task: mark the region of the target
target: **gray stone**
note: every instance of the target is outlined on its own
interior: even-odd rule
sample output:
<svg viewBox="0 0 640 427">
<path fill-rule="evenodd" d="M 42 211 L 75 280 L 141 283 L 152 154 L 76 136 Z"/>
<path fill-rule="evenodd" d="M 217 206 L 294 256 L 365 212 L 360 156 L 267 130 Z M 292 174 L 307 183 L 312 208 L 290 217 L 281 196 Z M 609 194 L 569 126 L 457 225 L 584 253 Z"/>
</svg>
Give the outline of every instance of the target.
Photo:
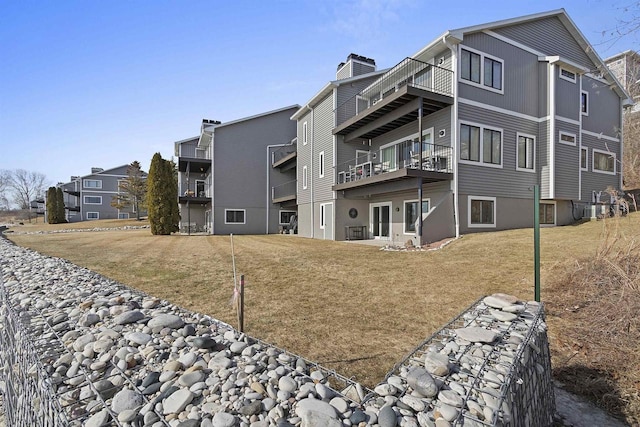
<svg viewBox="0 0 640 427">
<path fill-rule="evenodd" d="M 203 337 L 198 337 L 194 338 L 191 342 L 192 346 L 199 349 L 209 349 L 213 348 L 218 344 L 215 340 L 210 337 L 206 336 L 201 336 Z"/>
<path fill-rule="evenodd" d="M 483 301 L 487 306 L 495 308 L 502 308 L 510 305 L 513 304 L 502 299 L 494 297 L 495 296 L 488 296 L 483 299 Z"/>
<path fill-rule="evenodd" d="M 82 352 L 87 344 L 91 343 L 95 341 L 95 337 L 92 333 L 89 333 L 82 335 L 75 340 L 73 344 L 73 349 L 78 352 Z"/>
<path fill-rule="evenodd" d="M 349 405 L 348 404 L 343 398 L 337 396 L 330 400 L 329 404 L 335 408 L 339 413 L 345 413 L 349 409 Z"/>
<path fill-rule="evenodd" d="M 229 349 L 232 353 L 239 354 L 247 347 L 247 343 L 240 341 L 239 342 L 235 342 L 230 345 Z"/>
<path fill-rule="evenodd" d="M 438 392 L 438 387 L 432 376 L 423 368 L 418 367 L 411 370 L 407 375 L 407 383 L 415 392 L 424 397 L 434 397 Z"/>
<path fill-rule="evenodd" d="M 94 325 L 100 321 L 100 317 L 97 314 L 93 313 L 86 313 L 85 315 L 81 317 L 80 321 L 78 322 L 81 326 L 88 327 Z"/>
<path fill-rule="evenodd" d="M 201 420 L 199 419 L 188 419 L 181 421 L 178 425 L 178 427 L 200 427 L 201 425 Z"/>
<path fill-rule="evenodd" d="M 459 408 L 463 407 L 464 402 L 462 398 L 459 394 L 452 390 L 443 390 L 438 393 L 438 400 L 443 403 L 451 406 Z"/>
<path fill-rule="evenodd" d="M 164 399 L 163 404 L 163 414 L 166 415 L 174 413 L 178 413 L 182 412 L 187 405 L 192 401 L 195 396 L 192 392 L 187 389 L 179 389 Z"/>
<path fill-rule="evenodd" d="M 387 396 L 394 395 L 397 391 L 397 390 L 393 385 L 386 383 L 382 383 L 384 384 L 380 384 L 374 388 L 374 392 L 381 396 Z"/>
<path fill-rule="evenodd" d="M 451 406 L 443 403 L 441 403 L 439 409 L 438 407 L 438 411 L 442 417 L 443 418 L 448 421 L 454 421 L 458 415 L 459 414 L 459 410 L 454 407 Z"/>
<path fill-rule="evenodd" d="M 490 310 L 490 314 L 496 319 L 501 321 L 510 322 L 518 318 L 519 317 L 515 314 L 510 312 L 506 312 L 501 310 Z"/>
<path fill-rule="evenodd" d="M 492 343 L 496 339 L 498 335 L 496 332 L 480 327 L 469 327 L 456 329 L 454 331 L 458 337 L 470 342 L 479 342 Z"/>
<path fill-rule="evenodd" d="M 446 376 L 449 372 L 449 359 L 447 355 L 440 353 L 431 351 L 426 354 L 425 359 L 425 367 L 427 371 L 433 375 L 442 376 Z"/>
<path fill-rule="evenodd" d="M 118 416 L 118 421 L 125 423 L 131 422 L 132 421 L 137 417 L 138 413 L 138 411 L 133 409 L 129 409 L 121 412 Z"/>
<path fill-rule="evenodd" d="M 111 418 L 111 416 L 106 408 L 95 414 L 88 419 L 84 425 L 86 427 L 102 427 L 108 424 Z"/>
<path fill-rule="evenodd" d="M 94 382 L 93 384 L 95 388 L 100 395 L 104 400 L 108 400 L 115 395 L 119 388 L 114 385 L 110 380 L 105 379 Z"/>
<path fill-rule="evenodd" d="M 122 325 L 133 323 L 139 321 L 145 317 L 141 311 L 137 310 L 132 310 L 123 313 L 117 316 L 114 320 L 115 324 Z"/>
<path fill-rule="evenodd" d="M 153 328 L 170 328 L 175 329 L 180 328 L 184 325 L 184 321 L 179 316 L 171 314 L 162 313 L 153 317 L 147 324 L 148 327 Z"/>
<path fill-rule="evenodd" d="M 111 405 L 111 410 L 117 414 L 129 409 L 134 409 L 144 404 L 144 401 L 142 395 L 132 390 L 127 389 L 123 389 L 114 395 Z"/>
<path fill-rule="evenodd" d="M 152 340 L 152 336 L 148 334 L 141 332 L 136 332 L 131 332 L 125 335 L 125 339 L 126 339 L 136 344 L 141 345 L 145 345 L 151 341 Z"/>
<path fill-rule="evenodd" d="M 190 387 L 194 384 L 205 380 L 205 373 L 201 371 L 192 371 L 194 372 L 189 372 L 182 375 L 178 380 L 178 384 L 185 387 Z"/>
<path fill-rule="evenodd" d="M 301 417 L 304 425 L 310 427 L 316 427 L 324 426 L 331 427 L 335 426 L 338 427 L 343 425 L 339 420 L 335 408 L 326 402 L 313 398 L 306 398 L 299 401 L 296 407 L 296 414 Z"/>
<path fill-rule="evenodd" d="M 236 417 L 231 414 L 224 412 L 219 412 L 214 415 L 212 422 L 213 427 L 232 427 L 236 425 Z"/>
<path fill-rule="evenodd" d="M 279 379 L 278 386 L 280 390 L 291 393 L 295 391 L 297 388 L 297 382 L 292 378 L 288 376 L 284 376 Z"/>
<path fill-rule="evenodd" d="M 380 410 L 378 414 L 378 423 L 380 427 L 395 427 L 397 424 L 397 417 L 395 412 L 390 405 L 384 405 Z"/>
<path fill-rule="evenodd" d="M 238 410 L 238 412 L 246 416 L 248 416 L 255 415 L 260 413 L 262 409 L 262 405 L 261 401 L 257 400 L 249 404 L 242 407 Z"/>
</svg>

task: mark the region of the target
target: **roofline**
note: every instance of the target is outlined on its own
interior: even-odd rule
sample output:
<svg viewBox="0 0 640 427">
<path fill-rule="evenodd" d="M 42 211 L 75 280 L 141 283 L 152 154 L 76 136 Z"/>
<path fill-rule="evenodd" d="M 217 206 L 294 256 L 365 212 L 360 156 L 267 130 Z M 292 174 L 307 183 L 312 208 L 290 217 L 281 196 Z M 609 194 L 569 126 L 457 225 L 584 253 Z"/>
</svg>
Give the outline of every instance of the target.
<svg viewBox="0 0 640 427">
<path fill-rule="evenodd" d="M 320 101 L 334 89 L 344 84 L 349 83 L 382 74 L 389 70 L 387 69 L 378 70 L 356 76 L 343 79 L 330 81 L 306 103 L 295 113 L 291 116 L 290 120 L 296 120 L 300 118 L 304 112 L 308 111 Z"/>
<path fill-rule="evenodd" d="M 458 33 L 462 34 L 472 32 L 478 32 L 487 29 L 501 27 L 515 24 L 527 21 L 559 15 L 566 15 L 566 11 L 562 8 L 549 11 L 520 16 L 481 24 L 450 30 L 450 33 L 454 34 Z"/>
<path fill-rule="evenodd" d="M 126 167 L 130 166 L 130 164 L 125 164 L 123 165 L 122 165 L 103 170 L 103 171 L 95 173 L 91 173 L 86 175 L 80 176 L 78 176 L 78 179 L 62 183 L 59 183 L 59 185 L 64 185 L 72 183 L 90 176 L 104 174 L 115 169 Z M 146 174 L 147 172 L 141 171 Z"/>
<path fill-rule="evenodd" d="M 296 108 L 300 108 L 300 105 L 294 104 L 289 106 L 265 112 L 250 116 L 223 123 L 216 125 L 206 126 L 203 132 L 211 129 L 212 132 L 215 129 L 240 123 L 242 122 L 251 120 L 269 115 L 279 113 L 291 109 Z"/>
<path fill-rule="evenodd" d="M 187 138 L 180 140 L 174 142 L 174 144 L 178 145 L 179 144 L 185 143 L 199 138 L 199 136 L 192 136 L 194 137 Z"/>
</svg>

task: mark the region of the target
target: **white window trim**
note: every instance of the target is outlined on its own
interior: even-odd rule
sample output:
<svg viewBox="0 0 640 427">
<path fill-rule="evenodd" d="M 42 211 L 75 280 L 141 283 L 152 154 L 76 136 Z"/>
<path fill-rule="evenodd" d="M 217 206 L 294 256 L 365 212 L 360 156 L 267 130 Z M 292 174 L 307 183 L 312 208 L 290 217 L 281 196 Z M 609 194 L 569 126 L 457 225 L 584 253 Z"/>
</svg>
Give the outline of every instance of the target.
<svg viewBox="0 0 640 427">
<path fill-rule="evenodd" d="M 480 161 L 475 161 L 459 159 L 459 163 L 484 167 L 497 168 L 502 169 L 504 162 L 504 129 L 485 125 L 473 122 L 465 121 L 459 121 L 458 132 L 458 141 L 461 134 L 460 129 L 462 125 L 467 125 L 481 128 L 480 129 Z M 499 164 L 487 163 L 483 162 L 484 150 L 483 151 L 484 137 L 484 130 L 486 129 L 495 131 L 499 131 L 501 135 L 501 163 Z M 459 151 L 458 157 L 462 156 L 460 150 Z"/>
<path fill-rule="evenodd" d="M 416 236 L 417 230 L 413 232 L 407 231 L 405 222 L 406 218 L 406 207 L 407 203 L 419 203 L 419 199 L 413 199 L 409 200 L 403 200 L 403 215 L 402 219 L 403 227 L 403 235 Z M 429 204 L 429 211 L 423 212 L 423 216 L 422 220 L 424 221 L 428 216 L 432 209 L 430 198 L 423 198 L 423 203 L 426 202 Z"/>
<path fill-rule="evenodd" d="M 609 175 L 616 175 L 617 167 L 617 158 L 616 153 L 606 151 L 593 148 L 592 153 L 592 163 L 591 161 L 592 172 L 597 173 Z M 613 157 L 614 168 L 613 172 L 605 171 L 598 169 L 595 168 L 595 153 L 599 153 L 607 155 Z"/>
<path fill-rule="evenodd" d="M 323 230 L 326 228 L 326 224 L 327 220 L 326 215 L 326 205 L 331 203 L 324 203 L 320 205 L 319 226 L 320 229 Z"/>
<path fill-rule="evenodd" d="M 86 219 L 89 220 L 96 220 L 100 218 L 99 212 L 86 212 Z M 89 218 L 90 213 L 91 214 L 95 214 L 97 216 L 94 218 Z"/>
<path fill-rule="evenodd" d="M 83 204 L 88 205 L 102 205 L 102 196 L 89 196 L 85 195 L 84 197 L 83 195 Z M 90 197 L 95 198 L 99 198 L 100 200 L 101 201 L 97 203 L 91 202 L 87 202 L 87 198 L 89 198 Z"/>
<path fill-rule="evenodd" d="M 577 81 L 576 79 L 577 75 L 575 72 L 568 69 L 567 68 L 559 67 L 559 78 L 575 84 Z M 574 78 L 572 79 L 562 74 L 562 71 L 565 71 L 570 73 L 574 75 Z"/>
<path fill-rule="evenodd" d="M 516 170 L 524 172 L 535 173 L 536 171 L 536 156 L 537 146 L 536 139 L 535 135 L 528 134 L 517 132 L 516 135 Z M 520 136 L 533 139 L 532 156 L 533 154 L 532 169 L 524 168 L 519 168 L 519 154 L 518 145 Z"/>
<path fill-rule="evenodd" d="M 323 151 L 322 150 L 319 154 L 319 178 L 324 178 L 325 174 L 325 152 Z"/>
<path fill-rule="evenodd" d="M 302 131 L 303 135 L 302 141 L 303 139 L 303 145 L 307 145 L 308 141 L 308 123 L 309 122 L 305 121 L 303 123 L 303 127 Z"/>
<path fill-rule="evenodd" d="M 579 160 L 580 170 L 583 171 L 588 171 L 589 169 L 589 151 L 588 147 L 581 146 L 580 149 L 580 156 Z M 583 168 L 582 166 L 581 157 L 583 149 L 585 151 L 586 155 L 586 168 Z"/>
<path fill-rule="evenodd" d="M 232 225 L 242 225 L 246 224 L 246 209 L 225 209 L 224 212 L 224 218 L 225 224 Z M 228 222 L 227 219 L 227 212 L 229 211 L 240 211 L 244 212 L 243 218 L 243 222 Z"/>
<path fill-rule="evenodd" d="M 282 217 L 282 213 L 290 213 L 297 214 L 297 212 L 292 210 L 279 210 L 278 218 L 279 222 L 279 225 L 287 225 L 290 223 L 288 222 L 284 223 L 281 221 Z"/>
<path fill-rule="evenodd" d="M 302 171 L 302 187 L 305 191 L 308 187 L 308 169 L 306 165 L 304 165 Z"/>
<path fill-rule="evenodd" d="M 541 200 L 540 205 L 545 204 L 554 205 L 554 217 L 553 224 L 546 224 L 540 223 L 541 228 L 542 227 L 552 227 L 557 225 L 557 202 L 555 201 L 542 201 Z"/>
<path fill-rule="evenodd" d="M 128 212 L 124 212 L 126 213 L 118 213 L 118 219 L 129 219 L 130 217 Z M 126 215 L 126 217 L 124 218 L 120 218 L 121 215 Z"/>
<path fill-rule="evenodd" d="M 572 146 L 576 146 L 577 136 L 576 134 L 568 132 L 563 131 L 559 131 L 558 136 L 558 142 L 565 145 Z M 572 143 L 565 141 L 562 140 L 562 136 L 568 136 L 573 138 L 574 142 Z"/>
<path fill-rule="evenodd" d="M 102 187 L 102 180 L 88 179 L 83 179 L 83 188 L 97 189 L 101 189 Z M 86 183 L 90 181 L 99 183 L 99 185 L 95 187 L 91 186 L 87 186 L 87 184 Z"/>
<path fill-rule="evenodd" d="M 504 95 L 504 77 L 505 73 L 504 60 L 494 56 L 461 44 L 458 54 L 458 69 L 461 70 L 461 66 L 462 56 L 461 52 L 463 49 L 476 54 L 480 55 L 480 83 L 477 83 L 470 80 L 462 79 L 460 71 L 458 71 L 458 80 L 461 83 L 480 88 L 485 90 Z M 484 59 L 487 58 L 502 63 L 501 84 L 501 89 L 496 89 L 492 87 L 484 85 Z"/>
<path fill-rule="evenodd" d="M 585 116 L 589 116 L 589 92 L 584 90 L 581 90 L 580 101 L 580 109 L 581 115 Z M 585 94 L 586 94 L 586 112 L 583 112 L 582 109 L 582 95 Z"/>
<path fill-rule="evenodd" d="M 496 197 L 478 196 L 473 196 L 469 195 L 467 202 L 467 222 L 468 228 L 496 228 L 497 218 L 496 219 L 497 206 Z M 471 224 L 471 202 L 474 200 L 493 201 L 493 224 Z"/>
</svg>

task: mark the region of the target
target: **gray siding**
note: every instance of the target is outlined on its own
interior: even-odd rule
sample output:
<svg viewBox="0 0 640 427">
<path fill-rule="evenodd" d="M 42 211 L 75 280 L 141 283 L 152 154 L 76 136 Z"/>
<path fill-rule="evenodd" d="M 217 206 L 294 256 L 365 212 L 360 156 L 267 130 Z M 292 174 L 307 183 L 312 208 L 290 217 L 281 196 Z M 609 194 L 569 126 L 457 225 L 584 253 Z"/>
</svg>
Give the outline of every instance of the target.
<svg viewBox="0 0 640 427">
<path fill-rule="evenodd" d="M 434 137 L 433 142 L 438 145 L 451 146 L 451 106 L 429 115 L 423 118 L 423 130 L 433 128 Z M 412 135 L 417 135 L 418 131 L 418 120 L 412 122 L 384 134 L 372 140 L 371 150 L 375 151 L 379 150 L 381 146 L 396 141 L 400 141 Z M 445 136 L 440 138 L 439 134 L 440 129 L 445 131 Z"/>
<path fill-rule="evenodd" d="M 555 190 L 554 195 L 555 199 L 575 199 L 579 198 L 579 190 L 578 186 L 580 169 L 580 148 L 578 143 L 579 137 L 579 126 L 558 120 L 556 121 L 555 150 Z M 565 144 L 559 142 L 559 131 L 569 132 L 576 135 L 576 146 L 572 146 Z"/>
<path fill-rule="evenodd" d="M 362 80 L 355 81 L 349 84 L 341 85 L 337 88 L 336 103 L 336 107 L 341 107 L 336 109 L 336 123 L 342 123 L 354 115 L 356 111 L 356 95 L 372 83 L 377 80 L 377 77 L 371 77 L 369 78 L 362 78 Z"/>
<path fill-rule="evenodd" d="M 538 65 L 538 112 L 537 117 L 545 117 L 549 115 L 548 94 L 549 90 L 548 85 L 548 79 L 547 79 L 549 68 L 548 70 L 549 64 L 541 61 Z"/>
<path fill-rule="evenodd" d="M 310 111 L 298 120 L 297 125 L 297 198 L 298 204 L 303 204 L 310 203 L 311 199 L 311 184 L 312 180 L 311 173 L 312 168 L 311 159 L 311 146 L 312 120 L 312 115 Z M 307 189 L 303 189 L 303 169 L 306 165 L 308 172 L 308 185 Z M 306 145 L 303 143 L 304 139 L 304 123 L 307 122 L 307 135 L 308 141 Z"/>
<path fill-rule="evenodd" d="M 572 83 L 568 81 L 558 77 L 560 72 L 560 67 L 554 67 L 556 74 L 556 98 L 556 115 L 578 121 L 580 116 L 580 87 L 579 78 L 576 79 L 576 83 Z"/>
<path fill-rule="evenodd" d="M 213 152 L 213 169 L 214 175 L 213 186 L 214 232 L 218 234 L 265 234 L 267 227 L 267 214 L 270 232 L 277 232 L 279 205 L 270 203 L 270 190 L 267 185 L 274 173 L 270 160 L 271 156 L 267 149 L 267 145 L 284 144 L 288 143 L 294 138 L 296 125 L 289 117 L 299 108 L 294 107 L 216 128 L 215 132 Z M 225 209 L 246 209 L 245 224 L 225 224 Z"/>
<path fill-rule="evenodd" d="M 328 201 L 334 198 L 331 188 L 335 181 L 335 171 L 333 167 L 333 159 L 334 155 L 332 130 L 334 124 L 333 101 L 333 94 L 329 94 L 314 108 L 313 145 L 313 180 L 315 184 L 313 197 L 314 201 Z M 319 156 L 321 152 L 324 152 L 324 177 L 320 179 L 319 175 L 320 171 Z"/>
<path fill-rule="evenodd" d="M 357 62 L 353 62 L 352 65 L 352 76 L 356 76 L 368 73 L 375 71 L 375 67 L 371 65 L 366 64 Z"/>
<path fill-rule="evenodd" d="M 549 138 L 549 121 L 544 121 L 539 123 L 538 128 L 538 134 L 537 155 L 536 159 L 537 169 L 540 174 L 539 182 L 540 186 L 541 197 L 548 198 L 550 193 L 550 161 Z"/>
<path fill-rule="evenodd" d="M 550 17 L 549 18 L 508 26 L 492 30 L 495 32 L 532 48 L 546 55 L 560 55 L 587 68 L 592 69 L 594 65 L 584 51 L 578 44 L 570 33 L 564 26 L 558 17 Z"/>
<path fill-rule="evenodd" d="M 180 146 L 179 157 L 188 157 L 195 158 L 201 155 L 200 149 L 198 154 L 196 154 L 196 150 L 198 143 L 199 138 L 195 138 L 194 140 L 181 143 Z"/>
<path fill-rule="evenodd" d="M 528 198 L 532 197 L 531 187 L 537 183 L 537 174 L 529 172 L 516 170 L 516 133 L 520 132 L 537 136 L 538 123 L 509 115 L 490 111 L 462 104 L 459 107 L 459 119 L 493 127 L 501 128 L 503 132 L 503 142 L 502 169 L 465 164 L 459 164 L 459 193 L 464 194 Z M 536 144 L 540 144 L 539 137 L 536 137 Z"/>
<path fill-rule="evenodd" d="M 620 98 L 609 85 L 584 76 L 581 89 L 588 92 L 588 115 L 583 115 L 582 123 L 584 129 L 592 132 L 599 133 L 612 137 L 619 137 L 620 129 Z"/>
<path fill-rule="evenodd" d="M 582 201 L 589 202 L 592 200 L 592 192 L 604 191 L 610 186 L 619 190 L 620 182 L 620 144 L 615 142 L 602 139 L 582 133 L 582 146 L 588 148 L 588 170 L 581 173 L 582 182 L 581 197 Z M 616 175 L 609 175 L 593 171 L 593 149 L 604 151 L 615 152 L 617 161 L 616 168 Z"/>
<path fill-rule="evenodd" d="M 538 58 L 534 55 L 483 33 L 475 33 L 464 37 L 462 44 L 503 60 L 504 94 L 497 93 L 467 84 L 463 80 L 459 80 L 459 96 L 532 116 L 536 116 L 538 112 L 538 101 L 540 81 Z"/>
</svg>

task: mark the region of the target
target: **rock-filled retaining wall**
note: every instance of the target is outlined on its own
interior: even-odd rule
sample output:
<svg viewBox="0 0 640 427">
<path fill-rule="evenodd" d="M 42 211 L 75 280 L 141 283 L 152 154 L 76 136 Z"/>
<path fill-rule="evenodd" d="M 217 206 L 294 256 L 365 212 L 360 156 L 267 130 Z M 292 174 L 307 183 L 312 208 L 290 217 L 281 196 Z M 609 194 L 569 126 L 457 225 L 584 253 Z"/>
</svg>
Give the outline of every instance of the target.
<svg viewBox="0 0 640 427">
<path fill-rule="evenodd" d="M 541 306 L 531 303 L 520 304 L 502 295 L 484 298 L 420 346 L 372 391 L 302 358 L 249 337 L 210 317 L 184 310 L 59 259 L 47 257 L 0 239 L 0 380 L 5 399 L 7 426 L 181 426 L 185 427 L 350 426 L 550 425 L 553 405 L 548 348 Z"/>
</svg>

